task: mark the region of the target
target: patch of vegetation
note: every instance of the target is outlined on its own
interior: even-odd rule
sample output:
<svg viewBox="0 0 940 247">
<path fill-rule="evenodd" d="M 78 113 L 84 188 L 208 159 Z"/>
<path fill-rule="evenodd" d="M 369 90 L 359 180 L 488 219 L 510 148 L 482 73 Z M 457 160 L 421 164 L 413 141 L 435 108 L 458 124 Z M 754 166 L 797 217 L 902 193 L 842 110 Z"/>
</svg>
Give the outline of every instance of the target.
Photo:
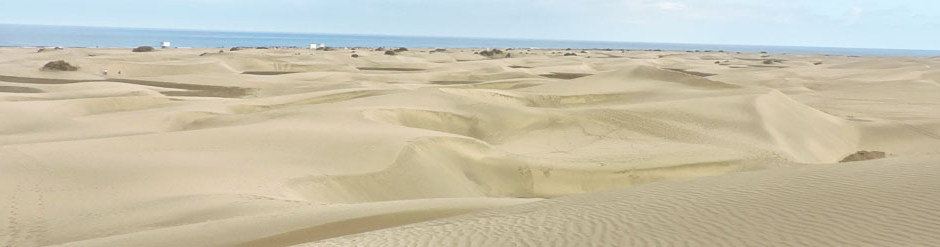
<svg viewBox="0 0 940 247">
<path fill-rule="evenodd" d="M 64 50 L 64 48 L 60 47 L 48 48 L 42 47 L 36 51 L 38 52 L 36 53 L 46 52 L 44 51 L 49 51 L 50 49 L 55 50 Z"/>
<path fill-rule="evenodd" d="M 131 52 L 152 52 L 156 50 L 153 47 L 149 46 L 140 46 L 131 50 L 133 51 Z"/>
<path fill-rule="evenodd" d="M 374 50 L 376 51 L 383 51 L 387 50 L 383 47 L 379 47 Z"/>
<path fill-rule="evenodd" d="M 237 51 L 244 50 L 247 48 L 237 47 L 233 47 L 228 50 L 230 51 Z"/>
<path fill-rule="evenodd" d="M 492 57 L 498 55 L 504 54 L 505 53 L 501 50 L 497 49 L 493 49 L 491 50 L 484 50 L 479 52 L 478 54 L 483 56 Z"/>
<path fill-rule="evenodd" d="M 402 52 L 408 51 L 408 49 L 404 47 L 401 47 L 394 50 L 394 51 L 399 53 Z"/>
<path fill-rule="evenodd" d="M 351 57 L 353 58 L 357 58 L 360 56 L 357 54 L 352 54 Z"/>
<path fill-rule="evenodd" d="M 389 55 L 393 56 L 398 54 L 396 52 L 391 50 L 388 50 L 384 52 L 384 55 Z"/>
<path fill-rule="evenodd" d="M 448 50 L 439 48 L 434 50 L 436 52 L 445 52 Z"/>
<path fill-rule="evenodd" d="M 59 60 L 57 61 L 52 61 L 47 63 L 43 66 L 42 70 L 47 71 L 75 71 L 79 69 L 78 67 L 74 66 L 63 60 Z"/>
<path fill-rule="evenodd" d="M 774 59 L 766 59 L 765 61 L 764 59 L 762 63 L 768 65 L 775 64 L 773 63 L 778 63 L 782 62 L 782 60 Z"/>
<path fill-rule="evenodd" d="M 563 54 L 563 56 L 577 56 L 577 54 L 575 53 L 567 53 Z"/>
</svg>

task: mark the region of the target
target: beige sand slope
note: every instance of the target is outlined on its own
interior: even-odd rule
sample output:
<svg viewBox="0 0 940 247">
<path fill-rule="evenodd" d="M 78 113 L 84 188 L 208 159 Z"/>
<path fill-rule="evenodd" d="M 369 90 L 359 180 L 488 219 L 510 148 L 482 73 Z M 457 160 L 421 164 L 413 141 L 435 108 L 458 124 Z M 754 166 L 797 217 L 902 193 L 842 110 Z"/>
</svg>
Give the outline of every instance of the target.
<svg viewBox="0 0 940 247">
<path fill-rule="evenodd" d="M 891 177 L 866 179 L 866 190 L 823 190 L 819 193 L 848 193 L 862 199 L 872 187 L 912 194 L 938 193 L 935 184 L 921 183 L 932 171 L 914 165 L 940 160 L 940 74 L 938 58 L 868 57 L 586 50 L 574 57 L 552 50 L 511 50 L 512 58 L 489 58 L 474 54 L 474 49 L 452 49 L 441 53 L 419 48 L 390 57 L 369 49 L 326 51 L 295 49 L 256 49 L 220 52 L 216 49 L 163 49 L 150 53 L 133 53 L 126 49 L 70 49 L 39 52 L 31 48 L 0 48 L 0 246 L 290 246 L 446 217 L 540 201 L 523 207 L 567 207 L 569 199 L 555 197 L 583 194 L 591 200 L 615 199 L 660 185 L 663 196 L 692 184 L 709 193 L 759 191 L 760 182 L 731 182 L 741 171 L 761 171 L 759 177 L 785 180 L 795 171 L 819 171 L 831 177 L 847 176 L 883 168 L 836 169 L 843 158 L 862 149 L 888 153 L 881 166 L 926 170 L 911 174 L 903 190 L 891 186 L 899 181 Z M 891 208 L 898 214 L 917 215 L 937 204 L 920 204 L 913 196 L 884 201 L 918 206 Z M 72 72 L 39 71 L 45 62 L 63 59 L 82 68 Z M 855 222 L 872 211 L 853 214 L 820 214 L 818 222 Z M 714 211 L 714 225 L 738 227 L 724 211 Z M 908 236 L 914 241 L 936 229 L 928 225 Z M 842 242 L 870 230 L 857 226 Z M 460 222 L 484 213 L 454 218 L 454 227 L 465 227 Z M 787 190 L 771 190 L 768 197 L 786 198 Z M 714 176 L 710 182 L 669 182 Z M 510 234 L 513 224 L 489 229 Z M 682 241 L 710 241 L 703 236 L 689 236 Z M 650 241 L 676 241 L 655 236 L 646 235 Z M 675 209 L 697 209 L 695 205 L 679 204 Z M 735 184 L 746 187 L 734 190 L 722 189 Z"/>
<path fill-rule="evenodd" d="M 604 192 L 561 198 L 343 237 L 302 246 L 928 246 L 940 243 L 940 215 L 937 210 L 940 166 L 933 157 L 928 159 L 861 162 L 852 165 L 819 167 L 801 169 L 752 172 L 682 181 L 656 183 Z"/>
</svg>

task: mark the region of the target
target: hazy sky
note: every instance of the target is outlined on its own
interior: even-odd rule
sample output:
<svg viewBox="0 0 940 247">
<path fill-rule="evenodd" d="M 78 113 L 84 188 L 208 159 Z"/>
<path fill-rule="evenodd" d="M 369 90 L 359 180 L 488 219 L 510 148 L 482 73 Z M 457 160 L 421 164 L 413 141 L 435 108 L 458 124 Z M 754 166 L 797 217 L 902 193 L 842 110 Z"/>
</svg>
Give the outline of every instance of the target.
<svg viewBox="0 0 940 247">
<path fill-rule="evenodd" d="M 317 33 L 370 34 L 587 40 L 690 43 L 855 47 L 921 49 L 940 50 L 940 0 L 627 0 L 390 0 L 386 1 L 372 0 L 157 0 L 141 1 L 107 0 L 0 0 L 0 23 L 137 27 Z"/>
</svg>

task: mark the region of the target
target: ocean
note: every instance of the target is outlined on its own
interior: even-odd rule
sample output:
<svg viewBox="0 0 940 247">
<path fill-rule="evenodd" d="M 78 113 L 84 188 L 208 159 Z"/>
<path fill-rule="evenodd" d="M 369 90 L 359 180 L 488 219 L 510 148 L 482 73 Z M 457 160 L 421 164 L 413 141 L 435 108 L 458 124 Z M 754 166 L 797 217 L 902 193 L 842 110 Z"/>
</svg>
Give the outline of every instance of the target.
<svg viewBox="0 0 940 247">
<path fill-rule="evenodd" d="M 38 46 L 85 47 L 116 47 L 159 46 L 161 41 L 169 41 L 173 47 L 202 47 L 207 48 L 243 46 L 249 47 L 262 46 L 289 46 L 304 47 L 312 43 L 324 43 L 328 46 L 337 47 L 397 47 L 420 48 L 542 48 L 603 49 L 664 50 L 686 51 L 695 50 L 719 50 L 737 52 L 759 52 L 801 54 L 821 54 L 867 56 L 910 56 L 921 57 L 940 56 L 940 50 L 877 49 L 820 47 L 770 46 L 661 43 L 593 41 L 517 39 L 397 36 L 375 35 L 318 34 L 251 32 L 207 31 L 131 28 L 60 26 L 34 25 L 0 24 L 0 46 L 32 47 Z"/>
</svg>

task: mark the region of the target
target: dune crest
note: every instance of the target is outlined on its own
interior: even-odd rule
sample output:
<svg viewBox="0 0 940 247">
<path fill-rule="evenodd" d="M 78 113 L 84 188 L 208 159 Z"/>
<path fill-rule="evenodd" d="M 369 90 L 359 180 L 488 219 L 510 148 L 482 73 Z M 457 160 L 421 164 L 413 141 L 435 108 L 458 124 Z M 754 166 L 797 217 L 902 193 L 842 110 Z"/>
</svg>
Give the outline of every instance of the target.
<svg viewBox="0 0 940 247">
<path fill-rule="evenodd" d="M 704 178 L 686 181 L 665 182 L 584 195 L 560 198 L 342 237 L 296 246 L 433 246 L 454 244 L 468 246 L 595 246 L 675 246 L 680 245 L 721 246 L 828 246 L 839 245 L 910 246 L 931 245 L 939 241 L 940 217 L 935 212 L 940 197 L 934 196 L 939 185 L 940 167 L 935 164 L 936 156 L 929 159 L 861 163 L 850 166 L 822 167 L 780 171 L 765 171 Z"/>
</svg>

